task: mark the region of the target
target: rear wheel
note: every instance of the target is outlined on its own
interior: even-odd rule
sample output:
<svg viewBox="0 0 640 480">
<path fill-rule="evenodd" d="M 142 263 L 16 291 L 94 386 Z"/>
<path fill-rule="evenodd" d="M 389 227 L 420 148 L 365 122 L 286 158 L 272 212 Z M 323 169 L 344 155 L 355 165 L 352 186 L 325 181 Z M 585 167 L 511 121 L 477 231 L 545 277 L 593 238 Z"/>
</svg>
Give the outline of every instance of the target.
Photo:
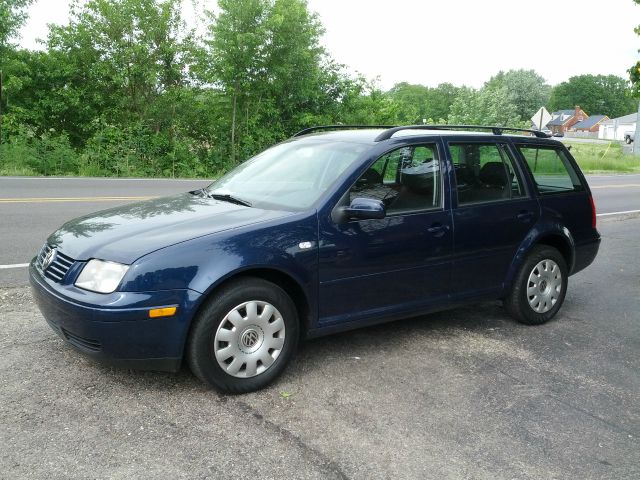
<svg viewBox="0 0 640 480">
<path fill-rule="evenodd" d="M 289 296 L 278 285 L 256 278 L 243 278 L 230 283 L 208 300 L 195 319 L 187 345 L 187 359 L 193 373 L 206 383 L 223 392 L 242 393 L 257 390 L 269 384 L 282 373 L 297 345 L 298 335 L 298 320 L 295 306 Z"/>
<path fill-rule="evenodd" d="M 566 294 L 568 275 L 568 269 L 563 256 L 556 248 L 540 245 L 533 248 L 516 276 L 511 292 L 505 300 L 505 306 L 511 315 L 519 322 L 531 325 L 542 324 L 552 319 L 560 309 Z"/>
</svg>

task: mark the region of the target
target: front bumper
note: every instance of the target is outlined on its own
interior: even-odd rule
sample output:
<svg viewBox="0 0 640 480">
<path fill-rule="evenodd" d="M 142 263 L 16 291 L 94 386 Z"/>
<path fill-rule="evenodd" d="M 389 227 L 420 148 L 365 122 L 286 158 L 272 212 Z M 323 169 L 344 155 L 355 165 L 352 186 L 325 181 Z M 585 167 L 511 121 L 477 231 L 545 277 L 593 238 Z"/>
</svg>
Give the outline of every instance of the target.
<svg viewBox="0 0 640 480">
<path fill-rule="evenodd" d="M 201 294 L 191 290 L 169 290 L 153 292 L 116 292 L 107 295 L 81 291 L 72 285 L 64 285 L 53 282 L 41 274 L 32 262 L 28 270 L 34 296 L 40 310 L 52 329 L 69 344 L 83 353 L 99 361 L 130 368 L 169 371 L 176 371 L 180 368 L 183 350 L 191 319 Z M 164 306 L 177 306 L 177 314 L 171 317 L 149 318 L 148 310 Z"/>
</svg>

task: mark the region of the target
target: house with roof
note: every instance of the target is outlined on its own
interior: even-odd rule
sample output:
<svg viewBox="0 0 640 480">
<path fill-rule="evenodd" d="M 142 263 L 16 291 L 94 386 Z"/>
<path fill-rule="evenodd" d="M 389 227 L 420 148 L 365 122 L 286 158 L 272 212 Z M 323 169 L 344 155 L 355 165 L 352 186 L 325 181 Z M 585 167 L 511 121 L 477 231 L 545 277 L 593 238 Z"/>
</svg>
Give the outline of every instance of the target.
<svg viewBox="0 0 640 480">
<path fill-rule="evenodd" d="M 576 124 L 590 118 L 578 105 L 572 110 L 562 110 L 551 113 L 552 119 L 546 126 L 553 134 L 564 134 Z"/>
<path fill-rule="evenodd" d="M 632 113 L 630 114 L 616 118 L 607 120 L 599 124 L 598 138 L 602 139 L 623 141 L 624 139 L 625 132 L 633 131 L 635 132 L 638 113 Z"/>
<path fill-rule="evenodd" d="M 609 117 L 605 115 L 592 115 L 586 119 L 579 122 L 575 124 L 571 127 L 571 131 L 579 132 L 584 133 L 596 133 L 599 131 L 599 127 L 602 122 L 609 120 Z"/>
</svg>

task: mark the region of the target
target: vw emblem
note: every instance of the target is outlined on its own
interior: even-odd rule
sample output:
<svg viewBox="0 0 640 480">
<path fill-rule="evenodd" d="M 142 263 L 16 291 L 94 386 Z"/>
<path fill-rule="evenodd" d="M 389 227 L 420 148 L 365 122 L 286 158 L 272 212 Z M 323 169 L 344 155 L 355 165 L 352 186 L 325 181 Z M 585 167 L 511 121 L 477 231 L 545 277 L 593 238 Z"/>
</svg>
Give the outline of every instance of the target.
<svg viewBox="0 0 640 480">
<path fill-rule="evenodd" d="M 52 248 L 47 254 L 44 259 L 42 263 L 42 270 L 44 271 L 52 264 L 56 257 L 57 252 L 57 248 Z"/>
<path fill-rule="evenodd" d="M 241 339 L 243 346 L 250 348 L 254 346 L 257 342 L 259 338 L 259 335 L 257 331 L 252 329 L 248 329 L 250 330 L 245 331 Z"/>
</svg>

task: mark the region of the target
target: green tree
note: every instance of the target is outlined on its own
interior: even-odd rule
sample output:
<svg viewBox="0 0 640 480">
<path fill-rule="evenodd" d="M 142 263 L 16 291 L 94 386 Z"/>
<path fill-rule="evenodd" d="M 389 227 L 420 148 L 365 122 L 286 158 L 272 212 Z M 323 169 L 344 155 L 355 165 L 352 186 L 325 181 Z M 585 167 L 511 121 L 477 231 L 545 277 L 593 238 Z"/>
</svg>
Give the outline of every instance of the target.
<svg viewBox="0 0 640 480">
<path fill-rule="evenodd" d="M 422 123 L 422 119 L 426 118 L 426 113 L 428 108 L 429 94 L 429 88 L 422 85 L 410 84 L 406 82 L 402 82 L 395 85 L 387 92 L 387 96 L 393 101 L 397 103 L 399 108 L 398 117 L 399 123 L 408 124 L 415 124 Z"/>
<path fill-rule="evenodd" d="M 448 118 L 448 124 L 481 125 L 494 125 L 518 127 L 523 123 L 517 111 L 517 107 L 510 101 L 509 93 L 506 87 L 492 88 L 484 88 L 477 90 L 468 88 L 462 89 L 451 107 L 451 112 Z"/>
<path fill-rule="evenodd" d="M 400 123 L 419 124 L 425 120 L 438 123 L 442 122 L 448 117 L 451 107 L 461 88 L 448 83 L 443 83 L 434 88 L 402 82 L 397 84 L 387 93 L 393 100 L 399 104 L 399 119 Z"/>
<path fill-rule="evenodd" d="M 14 57 L 15 49 L 15 45 L 11 42 L 18 34 L 20 29 L 27 19 L 26 9 L 31 4 L 33 0 L 0 0 L 0 144 L 3 140 L 2 128 L 4 123 L 3 114 L 7 109 L 7 105 L 5 91 L 5 77 L 8 70 L 19 68 Z"/>
<path fill-rule="evenodd" d="M 35 121 L 40 126 L 66 132 L 76 148 L 94 148 L 102 153 L 83 156 L 88 161 L 96 159 L 94 168 L 118 174 L 174 174 L 183 154 L 192 157 L 192 150 L 176 139 L 181 130 L 180 113 L 189 108 L 184 94 L 190 87 L 189 70 L 196 48 L 191 32 L 187 30 L 180 16 L 180 0 L 90 0 L 85 4 L 73 3 L 68 26 L 52 26 L 47 41 L 48 52 L 30 56 L 34 66 L 28 82 L 24 83 L 25 108 L 30 101 L 37 113 Z M 124 144 L 130 145 L 125 154 L 120 147 Z M 43 65 L 41 74 L 37 64 Z M 48 119 L 41 123 L 38 118 Z"/>
<path fill-rule="evenodd" d="M 498 88 L 503 87 L 506 89 L 509 100 L 516 108 L 517 113 L 524 122 L 528 119 L 541 107 L 547 105 L 551 92 L 551 87 L 545 81 L 543 77 L 538 74 L 533 70 L 510 70 L 506 72 L 501 71 L 490 79 L 485 85 L 488 88 Z"/>
<path fill-rule="evenodd" d="M 229 138 L 231 162 L 236 162 L 236 141 L 239 112 L 246 111 L 248 116 L 251 101 L 260 104 L 260 88 L 265 76 L 266 52 L 268 33 L 265 25 L 268 12 L 269 4 L 267 0 L 249 0 L 238 2 L 231 0 L 221 0 L 217 3 L 221 11 L 217 17 L 210 13 L 210 38 L 207 43 L 208 47 L 208 56 L 205 60 L 208 64 L 205 70 L 205 81 L 210 81 L 221 89 L 230 102 Z"/>
<path fill-rule="evenodd" d="M 19 30 L 24 24 L 27 18 L 26 9 L 34 0 L 0 0 L 0 69 L 7 58 L 8 51 L 14 48 L 12 41 L 18 34 Z"/>
<path fill-rule="evenodd" d="M 632 98 L 628 80 L 614 75 L 581 75 L 575 76 L 553 88 L 549 103 L 550 110 L 571 109 L 578 104 L 588 115 L 603 114 L 613 118 L 625 115 L 635 110 L 635 102 Z"/>
<path fill-rule="evenodd" d="M 436 122 L 440 123 L 445 121 L 450 113 L 452 106 L 460 92 L 464 90 L 464 87 L 457 87 L 450 83 L 443 83 L 434 88 L 429 89 L 427 104 L 427 110 L 422 118 L 431 119 Z"/>
<path fill-rule="evenodd" d="M 341 100 L 338 121 L 345 124 L 365 125 L 369 124 L 392 125 L 403 122 L 400 104 L 389 95 L 384 93 L 379 87 L 376 80 L 372 81 L 367 80 L 364 76 L 358 74 L 357 78 L 345 79 L 344 90 Z"/>
<path fill-rule="evenodd" d="M 310 13 L 305 0 L 248 0 L 241 2 L 230 0 L 219 0 L 220 13 L 216 16 L 210 15 L 211 23 L 202 79 L 223 93 L 226 100 L 228 141 L 231 162 L 235 163 L 239 155 L 245 156 L 303 127 L 331 117 L 338 111 L 328 115 L 344 91 L 344 81 L 339 68 L 328 57 L 319 42 L 323 30 L 317 16 Z"/>
<path fill-rule="evenodd" d="M 189 58 L 190 37 L 180 16 L 180 0 L 90 0 L 81 10 L 76 2 L 72 10 L 69 26 L 52 28 L 48 40 L 49 51 L 70 66 L 68 83 L 84 101 L 101 113 L 105 113 L 108 120 L 119 121 L 130 119 L 148 123 L 150 127 L 157 131 L 167 122 L 171 121 L 173 106 L 159 103 L 161 98 L 170 96 L 171 90 L 185 83 L 185 71 Z"/>
</svg>

